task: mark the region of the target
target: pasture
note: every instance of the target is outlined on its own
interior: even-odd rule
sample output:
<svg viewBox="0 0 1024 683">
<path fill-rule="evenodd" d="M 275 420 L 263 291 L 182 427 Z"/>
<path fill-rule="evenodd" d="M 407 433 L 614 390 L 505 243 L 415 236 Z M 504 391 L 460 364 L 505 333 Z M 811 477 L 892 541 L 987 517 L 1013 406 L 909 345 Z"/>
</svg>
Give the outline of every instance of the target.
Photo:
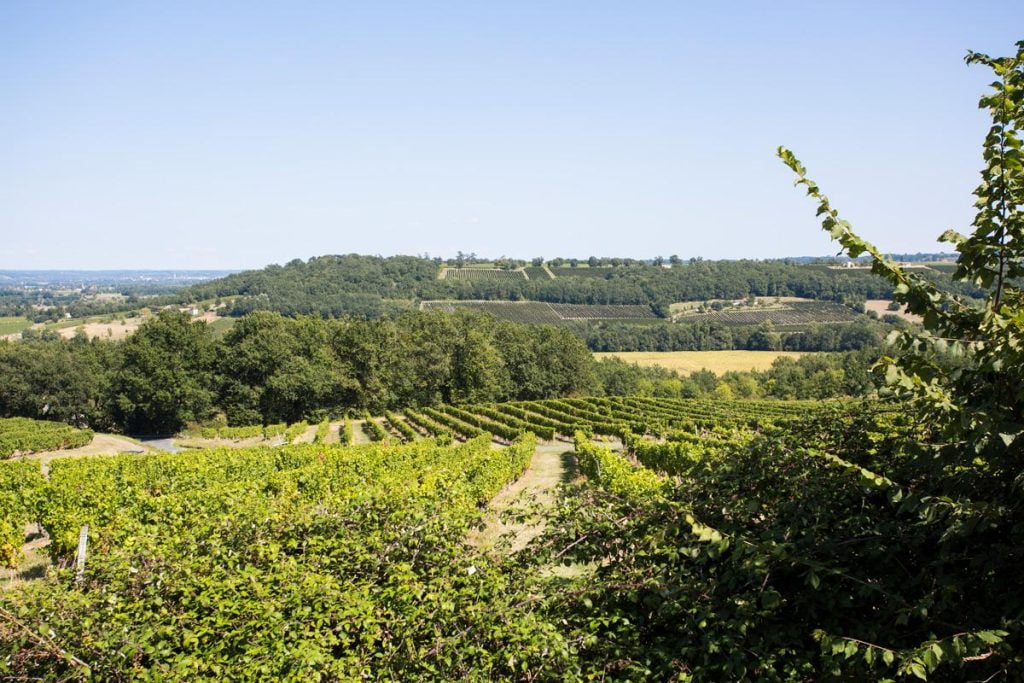
<svg viewBox="0 0 1024 683">
<path fill-rule="evenodd" d="M 31 323 L 28 319 L 23 316 L 0 316 L 0 337 L 8 335 L 14 335 L 18 334 L 29 327 Z"/>
</svg>

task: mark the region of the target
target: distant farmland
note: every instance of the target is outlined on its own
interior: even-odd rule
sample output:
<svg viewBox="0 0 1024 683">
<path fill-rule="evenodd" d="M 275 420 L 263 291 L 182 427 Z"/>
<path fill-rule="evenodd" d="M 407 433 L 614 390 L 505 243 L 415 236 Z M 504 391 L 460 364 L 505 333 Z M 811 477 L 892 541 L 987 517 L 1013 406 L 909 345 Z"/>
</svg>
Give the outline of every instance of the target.
<svg viewBox="0 0 1024 683">
<path fill-rule="evenodd" d="M 495 268 L 445 268 L 441 270 L 440 279 L 463 281 L 481 281 L 485 280 L 492 281 L 520 281 L 526 279 L 526 274 L 521 270 L 507 270 Z"/>
<path fill-rule="evenodd" d="M 606 279 L 616 269 L 612 267 L 579 267 L 575 268 L 571 267 L 550 267 L 550 271 L 557 277 L 568 277 L 597 278 Z"/>
<path fill-rule="evenodd" d="M 550 304 L 558 316 L 566 320 L 591 320 L 614 319 L 619 320 L 626 319 L 631 320 L 656 318 L 649 306 L 643 305 L 603 305 L 581 304 Z"/>
<path fill-rule="evenodd" d="M 565 324 L 589 320 L 617 320 L 644 321 L 659 320 L 649 307 L 644 305 L 599 305 L 577 304 L 551 304 L 543 302 L 523 301 L 518 302 L 502 301 L 426 301 L 420 306 L 425 310 L 442 310 L 451 312 L 459 308 L 469 309 L 487 312 L 500 319 L 523 323 L 544 324 Z"/>
<path fill-rule="evenodd" d="M 11 334 L 18 334 L 29 327 L 31 324 L 29 320 L 22 316 L 0 316 L 0 336 Z"/>
<path fill-rule="evenodd" d="M 778 329 L 803 327 L 815 323 L 842 323 L 855 321 L 861 315 L 848 307 L 838 303 L 827 301 L 797 300 L 788 299 L 777 304 L 751 307 L 745 306 L 726 307 L 721 310 L 688 310 L 673 318 L 678 322 L 715 322 L 727 325 L 756 325 L 769 321 Z"/>
<path fill-rule="evenodd" d="M 628 362 L 647 367 L 657 366 L 678 372 L 684 375 L 706 369 L 718 374 L 734 371 L 747 371 L 752 370 L 763 371 L 769 369 L 774 361 L 779 357 L 798 358 L 804 354 L 797 352 L 729 350 L 719 351 L 636 352 L 624 352 L 594 353 L 597 359 L 616 357 Z"/>
</svg>

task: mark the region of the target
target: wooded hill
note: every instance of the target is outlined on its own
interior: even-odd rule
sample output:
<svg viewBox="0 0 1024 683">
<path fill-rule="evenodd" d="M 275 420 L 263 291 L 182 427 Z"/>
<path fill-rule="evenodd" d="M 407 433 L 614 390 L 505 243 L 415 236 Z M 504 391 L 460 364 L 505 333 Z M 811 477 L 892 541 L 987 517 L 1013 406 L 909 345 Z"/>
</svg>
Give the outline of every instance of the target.
<svg viewBox="0 0 1024 683">
<path fill-rule="evenodd" d="M 775 261 L 713 261 L 695 260 L 664 267 L 638 263 L 598 269 L 578 268 L 583 277 L 563 274 L 570 268 L 558 268 L 559 276 L 552 279 L 500 278 L 439 279 L 442 261 L 410 256 L 381 257 L 350 254 L 321 256 L 242 272 L 182 290 L 181 302 L 209 300 L 218 297 L 239 297 L 230 312 L 239 315 L 255 310 L 273 310 L 287 315 L 316 314 L 333 317 L 349 314 L 378 318 L 392 307 L 408 306 L 411 301 L 436 299 L 525 300 L 574 304 L 627 304 L 652 306 L 655 313 L 664 316 L 671 302 L 742 298 L 749 296 L 792 296 L 835 301 L 853 301 L 891 296 L 892 286 L 868 271 L 847 271 Z M 930 272 L 927 276 L 947 286 L 962 289 L 941 272 Z"/>
</svg>

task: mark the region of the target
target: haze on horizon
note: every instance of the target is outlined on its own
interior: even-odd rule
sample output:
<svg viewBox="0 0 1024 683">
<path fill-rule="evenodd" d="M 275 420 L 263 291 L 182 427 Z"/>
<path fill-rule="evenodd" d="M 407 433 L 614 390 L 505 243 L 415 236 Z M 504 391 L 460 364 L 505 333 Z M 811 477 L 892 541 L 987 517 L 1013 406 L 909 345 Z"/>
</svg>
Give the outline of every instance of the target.
<svg viewBox="0 0 1024 683">
<path fill-rule="evenodd" d="M 1021 2 L 819 3 L 736 3 L 711 7 L 674 3 L 306 3 L 13 3 L 0 4 L 0 269 L 243 269 L 328 253 L 453 255 L 459 250 L 494 256 L 579 256 L 759 258 L 836 253 L 773 150 L 782 143 L 794 150 L 858 232 L 889 252 L 949 251 L 934 239 L 946 228 L 968 229 L 986 119 L 975 105 L 990 76 L 962 64 L 967 49 L 1008 55 L 1024 21 Z"/>
</svg>

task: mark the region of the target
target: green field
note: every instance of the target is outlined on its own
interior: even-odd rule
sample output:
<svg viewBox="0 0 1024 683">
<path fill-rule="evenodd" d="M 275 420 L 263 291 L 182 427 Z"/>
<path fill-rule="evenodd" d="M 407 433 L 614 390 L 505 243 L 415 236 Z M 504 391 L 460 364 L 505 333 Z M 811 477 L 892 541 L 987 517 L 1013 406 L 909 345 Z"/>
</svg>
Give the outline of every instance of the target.
<svg viewBox="0 0 1024 683">
<path fill-rule="evenodd" d="M 29 320 L 22 316 L 0 316 L 0 336 L 18 333 L 28 328 L 31 324 Z"/>
<path fill-rule="evenodd" d="M 235 325 L 236 318 L 226 317 L 216 319 L 212 322 L 208 323 L 208 326 L 215 338 L 219 338 L 223 336 Z"/>
</svg>

